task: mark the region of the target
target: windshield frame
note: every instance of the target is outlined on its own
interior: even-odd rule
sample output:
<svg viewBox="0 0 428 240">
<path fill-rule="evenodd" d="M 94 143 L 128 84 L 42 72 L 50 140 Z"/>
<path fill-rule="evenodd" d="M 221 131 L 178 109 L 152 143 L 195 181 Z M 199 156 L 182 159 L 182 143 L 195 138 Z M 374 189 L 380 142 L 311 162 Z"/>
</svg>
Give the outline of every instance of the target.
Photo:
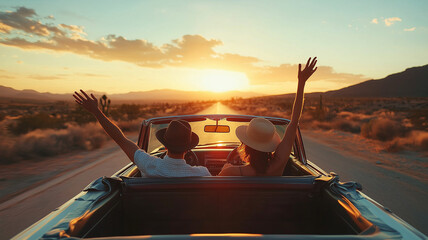
<svg viewBox="0 0 428 240">
<path fill-rule="evenodd" d="M 149 119 L 143 121 L 138 140 L 138 146 L 147 152 L 148 146 L 148 139 L 150 135 L 150 128 L 151 124 L 166 124 L 174 120 L 185 120 L 189 122 L 204 121 L 208 119 L 216 121 L 217 120 L 227 120 L 235 122 L 250 122 L 254 118 L 260 117 L 266 119 L 270 121 L 275 125 L 288 124 L 291 120 L 283 118 L 263 116 L 249 115 L 220 114 L 208 114 L 204 115 L 181 115 L 175 116 L 157 117 Z M 295 142 L 293 146 L 296 151 L 294 153 L 299 160 L 305 165 L 307 165 L 306 155 L 301 137 L 302 136 L 297 136 Z M 300 128 L 298 132 L 300 134 Z"/>
</svg>

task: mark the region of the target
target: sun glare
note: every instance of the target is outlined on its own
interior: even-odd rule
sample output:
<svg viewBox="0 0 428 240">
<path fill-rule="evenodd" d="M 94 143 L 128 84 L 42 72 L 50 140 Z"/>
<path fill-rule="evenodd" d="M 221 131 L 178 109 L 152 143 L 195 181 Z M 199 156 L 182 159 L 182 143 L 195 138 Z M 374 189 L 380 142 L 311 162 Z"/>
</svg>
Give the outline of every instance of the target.
<svg viewBox="0 0 428 240">
<path fill-rule="evenodd" d="M 219 70 L 206 70 L 202 76 L 202 89 L 205 90 L 215 92 L 223 92 L 235 90 L 239 90 L 239 91 L 247 89 L 249 84 L 248 80 L 245 74 L 236 72 L 225 71 Z"/>
</svg>

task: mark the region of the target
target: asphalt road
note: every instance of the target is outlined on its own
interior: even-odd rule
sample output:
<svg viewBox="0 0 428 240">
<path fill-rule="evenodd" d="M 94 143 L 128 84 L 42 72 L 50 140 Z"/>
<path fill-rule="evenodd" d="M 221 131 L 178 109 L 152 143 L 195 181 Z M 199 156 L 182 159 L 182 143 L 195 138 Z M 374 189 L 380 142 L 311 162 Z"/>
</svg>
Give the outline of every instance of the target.
<svg viewBox="0 0 428 240">
<path fill-rule="evenodd" d="M 353 180 L 362 183 L 366 194 L 380 203 L 390 208 L 399 216 L 424 233 L 428 235 L 428 208 L 426 204 L 428 200 L 428 186 L 408 176 L 376 166 L 358 157 L 349 155 L 316 139 L 304 136 L 305 147 L 309 159 L 328 172 L 333 171 L 339 174 L 342 181 Z M 110 144 L 107 148 L 96 150 L 108 153 L 102 159 L 98 160 L 88 168 L 68 174 L 59 179 L 50 181 L 43 186 L 41 191 L 28 192 L 26 196 L 20 195 L 9 201 L 7 207 L 4 203 L 0 205 L 0 239 L 8 239 L 40 219 L 81 191 L 85 186 L 98 177 L 111 175 L 129 162 L 125 154 L 121 152 L 119 148 Z M 239 114 L 219 103 L 199 113 L 205 114 L 216 113 Z"/>
<path fill-rule="evenodd" d="M 215 104 L 214 104 L 210 107 L 196 114 L 239 114 L 238 112 L 224 105 L 219 102 Z"/>
<path fill-rule="evenodd" d="M 101 153 L 105 153 L 103 158 L 95 161 L 90 166 L 86 166 L 64 175 L 60 176 L 59 179 L 54 179 L 36 188 L 29 190 L 30 194 L 24 193 L 0 205 L 0 239 L 9 239 L 26 228 L 39 220 L 80 192 L 86 186 L 94 180 L 103 176 L 110 176 L 129 163 L 126 155 L 115 145 L 110 144 L 104 148 L 96 150 Z M 88 160 L 94 155 L 89 153 Z"/>
<path fill-rule="evenodd" d="M 388 208 L 401 218 L 428 236 L 428 185 L 410 176 L 386 168 L 349 153 L 330 145 L 324 143 L 321 139 L 308 136 L 302 133 L 306 153 L 309 160 L 313 162 L 327 172 L 335 172 L 339 177 L 342 182 L 351 181 L 355 181 L 362 184 L 364 193 L 379 203 Z"/>
</svg>

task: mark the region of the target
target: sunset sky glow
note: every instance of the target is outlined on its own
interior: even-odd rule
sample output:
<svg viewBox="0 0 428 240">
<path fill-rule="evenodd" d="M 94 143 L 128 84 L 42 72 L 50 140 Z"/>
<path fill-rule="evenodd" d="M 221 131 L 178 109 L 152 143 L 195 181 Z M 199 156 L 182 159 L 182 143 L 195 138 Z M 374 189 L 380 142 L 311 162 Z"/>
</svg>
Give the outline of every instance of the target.
<svg viewBox="0 0 428 240">
<path fill-rule="evenodd" d="M 166 88 L 191 91 L 206 90 L 219 92 L 231 90 L 248 91 L 270 94 L 290 93 L 296 90 L 297 63 L 304 63 L 309 56 L 318 56 L 319 69 L 307 86 L 307 92 L 337 89 L 370 79 L 381 78 L 409 67 L 428 64 L 428 0 L 400 1 L 246 1 L 42 1 L 2 0 L 0 6 L 0 85 L 21 89 L 32 89 L 43 92 L 68 93 L 81 88 L 113 93 L 125 93 L 131 91 L 143 91 Z"/>
</svg>

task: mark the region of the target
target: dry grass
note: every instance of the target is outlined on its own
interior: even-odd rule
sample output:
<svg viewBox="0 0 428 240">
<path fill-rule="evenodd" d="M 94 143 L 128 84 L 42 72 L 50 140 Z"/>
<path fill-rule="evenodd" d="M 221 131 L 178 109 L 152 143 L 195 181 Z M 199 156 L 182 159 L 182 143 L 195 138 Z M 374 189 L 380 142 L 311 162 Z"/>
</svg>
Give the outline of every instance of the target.
<svg viewBox="0 0 428 240">
<path fill-rule="evenodd" d="M 99 125 L 95 123 L 89 123 L 81 126 L 74 124 L 67 124 L 66 129 L 38 129 L 19 136 L 3 135 L 0 141 L 0 147 L 2 154 L 0 158 L 0 163 L 11 163 L 16 161 L 35 160 L 39 159 L 43 157 L 52 156 L 77 150 L 89 150 L 99 148 L 108 140 L 107 136 Z"/>
<path fill-rule="evenodd" d="M 116 122 L 116 123 L 122 131 L 127 132 L 135 132 L 140 130 L 141 126 L 142 123 L 144 119 L 140 118 L 137 119 L 126 121 L 121 120 Z"/>
<path fill-rule="evenodd" d="M 40 160 L 49 156 L 53 156 L 77 150 L 90 150 L 102 147 L 109 138 L 99 124 L 95 122 L 95 118 L 75 104 L 69 105 L 62 103 L 60 107 L 43 105 L 39 106 L 33 105 L 28 106 L 18 105 L 14 108 L 9 106 L 3 109 L 3 119 L 0 123 L 0 164 L 6 164 L 19 161 Z M 189 102 L 177 104 L 160 103 L 139 105 L 133 104 L 125 104 L 112 106 L 112 117 L 123 131 L 128 132 L 136 132 L 140 129 L 142 121 L 146 118 L 171 115 L 193 114 L 210 106 L 214 102 Z"/>
<path fill-rule="evenodd" d="M 393 139 L 387 143 L 386 148 L 389 151 L 393 152 L 397 152 L 403 150 L 411 150 L 428 151 L 428 131 L 423 131 L 416 130 L 409 132 L 406 136 L 402 137 L 397 137 Z"/>
<path fill-rule="evenodd" d="M 361 135 L 364 137 L 377 140 L 384 141 L 389 141 L 395 138 L 399 137 L 403 137 L 406 133 L 406 129 L 398 122 L 394 120 L 386 118 L 380 117 L 382 118 L 375 118 L 366 123 L 363 123 L 361 129 Z"/>
</svg>

